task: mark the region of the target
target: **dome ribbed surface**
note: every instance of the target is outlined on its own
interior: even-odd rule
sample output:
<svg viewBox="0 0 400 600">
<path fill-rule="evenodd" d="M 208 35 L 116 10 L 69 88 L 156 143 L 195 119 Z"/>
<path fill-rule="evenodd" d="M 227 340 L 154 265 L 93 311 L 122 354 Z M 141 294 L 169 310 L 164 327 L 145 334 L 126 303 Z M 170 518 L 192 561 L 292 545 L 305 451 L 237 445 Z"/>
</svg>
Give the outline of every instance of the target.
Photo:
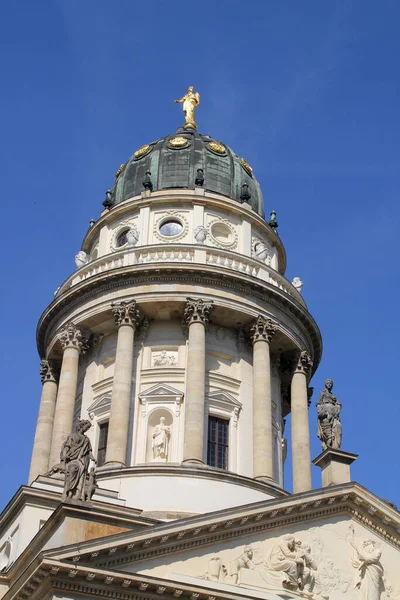
<svg viewBox="0 0 400 600">
<path fill-rule="evenodd" d="M 110 193 L 113 206 L 144 191 L 143 181 L 147 170 L 151 173 L 150 177 L 153 191 L 160 191 L 170 189 L 194 189 L 196 185 L 195 181 L 199 174 L 197 170 L 202 168 L 204 180 L 201 186 L 207 191 L 228 197 L 242 203 L 243 185 L 247 184 L 250 197 L 247 201 L 259 215 L 264 216 L 262 193 L 259 185 L 246 162 L 224 144 L 197 132 L 180 128 L 177 132 L 162 138 L 145 146 L 141 153 L 135 152 L 125 165 Z"/>
</svg>

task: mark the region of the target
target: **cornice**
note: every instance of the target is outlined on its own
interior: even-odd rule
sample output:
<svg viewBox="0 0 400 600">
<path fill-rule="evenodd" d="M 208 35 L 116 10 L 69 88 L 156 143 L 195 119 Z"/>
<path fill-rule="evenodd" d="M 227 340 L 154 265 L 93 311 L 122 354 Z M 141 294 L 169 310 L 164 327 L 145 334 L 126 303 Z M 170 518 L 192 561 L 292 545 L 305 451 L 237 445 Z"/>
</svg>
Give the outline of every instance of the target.
<svg viewBox="0 0 400 600">
<path fill-rule="evenodd" d="M 68 593 L 87 596 L 94 598 L 98 597 L 122 600 L 147 600 L 161 597 L 175 599 L 180 597 L 192 600 L 230 600 L 248 598 L 248 591 L 242 594 L 215 590 L 213 586 L 208 587 L 206 582 L 202 585 L 188 584 L 154 577 L 94 568 L 78 564 L 71 564 L 42 557 L 29 568 L 23 581 L 16 582 L 2 599 L 5 600 L 43 600 L 49 597 L 51 593 Z"/>
<path fill-rule="evenodd" d="M 400 513 L 357 484 L 352 483 L 295 495 L 285 498 L 269 500 L 188 518 L 165 525 L 159 525 L 150 530 L 136 534 L 124 533 L 103 540 L 81 543 L 78 547 L 49 552 L 47 556 L 82 564 L 91 564 L 97 567 L 121 569 L 122 565 L 158 556 L 169 555 L 175 552 L 216 543 L 259 532 L 279 529 L 292 525 L 341 514 L 348 514 L 396 548 L 400 548 Z"/>
<path fill-rule="evenodd" d="M 111 272 L 98 274 L 78 284 L 58 297 L 49 305 L 40 318 L 37 329 L 37 343 L 39 354 L 44 357 L 46 350 L 46 332 L 50 330 L 55 319 L 60 319 L 63 315 L 67 315 L 75 308 L 106 292 L 131 285 L 148 284 L 156 282 L 163 282 L 170 283 L 172 276 L 175 283 L 182 283 L 207 285 L 217 288 L 228 289 L 240 293 L 244 297 L 250 295 L 256 299 L 275 307 L 291 318 L 296 319 L 309 343 L 314 365 L 313 372 L 317 369 L 322 353 L 322 341 L 319 329 L 311 314 L 298 302 L 273 285 L 253 278 L 242 273 L 233 273 L 227 269 L 221 268 L 219 273 L 215 273 L 211 266 L 181 265 L 174 267 L 157 263 L 118 268 Z M 260 311 L 254 310 L 252 316 L 256 317 Z M 214 302 L 218 303 L 218 298 L 214 295 Z"/>
</svg>

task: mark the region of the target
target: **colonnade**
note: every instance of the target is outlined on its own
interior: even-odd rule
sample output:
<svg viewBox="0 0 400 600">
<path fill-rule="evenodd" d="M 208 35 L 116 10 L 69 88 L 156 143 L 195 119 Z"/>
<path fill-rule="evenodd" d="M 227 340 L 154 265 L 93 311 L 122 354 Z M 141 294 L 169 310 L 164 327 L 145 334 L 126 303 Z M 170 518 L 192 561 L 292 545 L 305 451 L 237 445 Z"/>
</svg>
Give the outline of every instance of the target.
<svg viewBox="0 0 400 600">
<path fill-rule="evenodd" d="M 41 362 L 41 373 L 43 386 L 29 478 L 30 482 L 58 462 L 61 446 L 72 430 L 78 374 L 79 357 L 88 350 L 89 335 L 74 324 L 70 323 L 61 329 L 58 336 L 63 349 L 63 355 L 58 386 L 55 366 L 49 359 Z M 183 460 L 184 464 L 200 465 L 204 463 L 204 439 L 206 340 L 205 333 L 214 302 L 198 298 L 187 298 L 182 322 L 188 331 L 187 366 Z M 141 316 L 135 300 L 113 304 L 111 308 L 118 328 L 118 334 L 106 456 L 106 466 L 125 466 L 128 444 L 132 383 L 134 343 L 135 332 L 141 321 Z M 250 334 L 253 348 L 253 477 L 258 480 L 273 484 L 273 443 L 270 345 L 278 326 L 270 319 L 259 314 L 251 328 Z M 311 465 L 307 383 L 312 363 L 307 351 L 302 351 L 292 371 L 291 390 L 293 487 L 295 494 L 311 489 Z"/>
</svg>

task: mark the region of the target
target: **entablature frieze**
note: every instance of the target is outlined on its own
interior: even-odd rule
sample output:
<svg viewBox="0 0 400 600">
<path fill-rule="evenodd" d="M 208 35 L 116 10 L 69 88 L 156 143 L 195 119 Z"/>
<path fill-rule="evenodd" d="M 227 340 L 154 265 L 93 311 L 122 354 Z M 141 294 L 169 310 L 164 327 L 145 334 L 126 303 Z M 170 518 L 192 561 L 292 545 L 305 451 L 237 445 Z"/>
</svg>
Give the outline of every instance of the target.
<svg viewBox="0 0 400 600">
<path fill-rule="evenodd" d="M 135 534 L 131 532 L 119 536 L 112 542 L 93 542 L 86 550 L 80 545 L 79 552 L 70 549 L 58 553 L 59 559 L 73 561 L 76 556 L 81 563 L 94 565 L 98 568 L 118 568 L 122 565 L 201 546 L 269 530 L 280 530 L 284 527 L 341 514 L 346 514 L 363 524 L 378 536 L 396 548 L 400 549 L 400 513 L 356 484 L 350 483 L 332 488 L 312 491 L 299 495 L 263 501 L 246 507 L 233 508 L 215 513 L 212 518 L 205 516 L 192 517 L 178 524 L 174 523 Z M 110 554 L 110 545 L 114 549 Z"/>
<path fill-rule="evenodd" d="M 239 283 L 236 277 L 221 278 L 211 272 L 198 274 L 191 272 L 183 273 L 181 269 L 164 269 L 160 268 L 157 273 L 137 274 L 133 279 L 128 269 L 110 282 L 109 278 L 100 275 L 92 280 L 85 286 L 78 285 L 55 300 L 42 315 L 37 328 L 37 340 L 39 352 L 43 357 L 48 349 L 53 343 L 52 339 L 61 322 L 66 323 L 76 309 L 81 308 L 78 321 L 88 318 L 88 314 L 98 315 L 98 312 L 109 307 L 105 301 L 85 311 L 84 304 L 101 298 L 109 292 L 113 293 L 117 290 L 131 285 L 130 294 L 134 294 L 139 304 L 144 307 L 146 302 L 159 301 L 161 295 L 146 291 L 140 292 L 140 285 L 149 286 L 155 283 L 170 284 L 172 278 L 176 289 L 181 284 L 185 284 L 185 292 L 168 292 L 168 296 L 184 303 L 190 291 L 187 286 L 209 286 L 213 294 L 214 305 L 241 312 L 250 318 L 256 318 L 261 309 L 251 305 L 251 300 L 259 308 L 261 303 L 276 309 L 295 322 L 297 328 L 304 336 L 303 340 L 281 322 L 279 326 L 284 335 L 292 339 L 293 347 L 299 349 L 308 348 L 313 360 L 313 371 L 317 368 L 322 353 L 322 343 L 318 326 L 307 310 L 276 288 L 267 284 L 257 284 L 246 281 L 246 276 L 241 276 Z M 218 289 L 224 290 L 235 295 L 235 300 L 222 296 L 218 296 Z"/>
</svg>

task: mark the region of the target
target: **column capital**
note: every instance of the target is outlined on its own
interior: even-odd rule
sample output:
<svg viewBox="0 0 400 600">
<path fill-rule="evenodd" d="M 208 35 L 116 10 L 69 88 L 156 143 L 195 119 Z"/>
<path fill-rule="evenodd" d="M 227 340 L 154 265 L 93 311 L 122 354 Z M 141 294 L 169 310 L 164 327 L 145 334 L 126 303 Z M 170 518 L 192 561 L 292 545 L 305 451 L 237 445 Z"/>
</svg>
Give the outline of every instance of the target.
<svg viewBox="0 0 400 600">
<path fill-rule="evenodd" d="M 183 325 L 188 327 L 195 322 L 201 322 L 205 327 L 208 324 L 210 315 L 213 305 L 213 301 L 207 301 L 200 298 L 187 298 L 186 301 L 183 318 Z"/>
<path fill-rule="evenodd" d="M 81 354 L 85 354 L 89 350 L 90 346 L 90 333 L 82 330 L 73 323 L 69 322 L 59 330 L 58 334 L 58 338 L 64 351 L 67 348 L 72 347 L 78 350 Z"/>
<path fill-rule="evenodd" d="M 300 354 L 295 371 L 295 373 L 298 372 L 304 373 L 307 376 L 313 366 L 313 362 L 309 354 L 306 350 L 303 350 Z"/>
<path fill-rule="evenodd" d="M 266 341 L 270 343 L 273 337 L 276 332 L 277 328 L 276 324 L 269 318 L 267 318 L 259 314 L 250 331 L 251 339 L 253 344 L 258 341 Z"/>
<path fill-rule="evenodd" d="M 53 360 L 42 359 L 40 365 L 40 376 L 42 384 L 48 381 L 52 382 L 57 383 L 59 375 L 59 368 Z"/>
<path fill-rule="evenodd" d="M 135 329 L 140 323 L 141 319 L 140 312 L 137 306 L 136 300 L 132 300 L 128 301 L 122 301 L 118 303 L 112 303 L 111 307 L 114 317 L 116 325 L 119 327 L 122 325 L 128 325 Z"/>
</svg>

